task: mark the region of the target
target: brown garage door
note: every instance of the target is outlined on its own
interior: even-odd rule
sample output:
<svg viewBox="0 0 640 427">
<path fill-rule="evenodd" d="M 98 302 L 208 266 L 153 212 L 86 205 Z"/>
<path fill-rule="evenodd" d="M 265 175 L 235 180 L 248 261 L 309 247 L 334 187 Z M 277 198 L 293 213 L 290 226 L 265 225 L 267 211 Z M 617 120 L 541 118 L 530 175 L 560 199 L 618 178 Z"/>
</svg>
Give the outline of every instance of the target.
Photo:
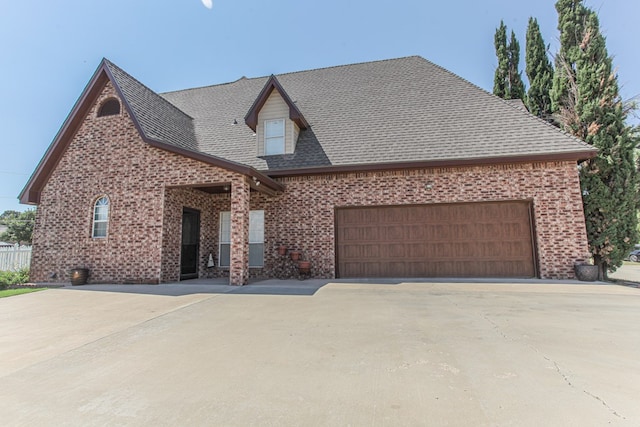
<svg viewBox="0 0 640 427">
<path fill-rule="evenodd" d="M 491 203 L 438 204 L 413 206 L 395 206 L 352 208 L 340 208 L 336 210 L 337 277 L 531 277 L 536 276 L 529 202 L 496 202 Z"/>
</svg>

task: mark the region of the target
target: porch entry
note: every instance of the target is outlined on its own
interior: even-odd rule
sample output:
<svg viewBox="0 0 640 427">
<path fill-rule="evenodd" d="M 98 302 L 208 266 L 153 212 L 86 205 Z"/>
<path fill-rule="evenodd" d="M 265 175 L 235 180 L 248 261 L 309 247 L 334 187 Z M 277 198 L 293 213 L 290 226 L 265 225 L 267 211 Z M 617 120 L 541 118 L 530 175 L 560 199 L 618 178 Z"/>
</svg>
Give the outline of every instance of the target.
<svg viewBox="0 0 640 427">
<path fill-rule="evenodd" d="M 183 208 L 182 223 L 181 259 L 180 280 L 198 278 L 199 274 L 199 246 L 200 224 L 200 211 L 187 208 Z"/>
</svg>

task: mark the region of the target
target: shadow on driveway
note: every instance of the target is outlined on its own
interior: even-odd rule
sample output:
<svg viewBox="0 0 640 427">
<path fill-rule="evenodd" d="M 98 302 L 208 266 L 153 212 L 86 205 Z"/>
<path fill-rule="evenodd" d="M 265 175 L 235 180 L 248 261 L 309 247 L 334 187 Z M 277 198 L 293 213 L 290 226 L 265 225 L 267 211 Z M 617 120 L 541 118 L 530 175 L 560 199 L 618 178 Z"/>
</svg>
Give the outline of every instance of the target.
<svg viewBox="0 0 640 427">
<path fill-rule="evenodd" d="M 472 283 L 487 284 L 491 283 L 532 284 L 585 284 L 590 283 L 571 280 L 512 279 L 493 278 L 489 279 L 471 278 L 382 278 L 372 279 L 368 278 L 348 279 L 314 279 L 300 280 L 292 279 L 286 280 L 272 279 L 255 281 L 243 286 L 229 286 L 227 278 L 222 279 L 196 279 L 180 282 L 154 285 L 132 284 L 92 284 L 80 286 L 73 286 L 67 285 L 62 289 L 108 292 L 114 292 L 172 296 L 180 296 L 196 294 L 286 295 L 291 296 L 312 296 L 321 288 L 329 283 L 395 285 L 403 283 Z M 603 282 L 589 282 L 595 285 L 607 285 Z"/>
</svg>

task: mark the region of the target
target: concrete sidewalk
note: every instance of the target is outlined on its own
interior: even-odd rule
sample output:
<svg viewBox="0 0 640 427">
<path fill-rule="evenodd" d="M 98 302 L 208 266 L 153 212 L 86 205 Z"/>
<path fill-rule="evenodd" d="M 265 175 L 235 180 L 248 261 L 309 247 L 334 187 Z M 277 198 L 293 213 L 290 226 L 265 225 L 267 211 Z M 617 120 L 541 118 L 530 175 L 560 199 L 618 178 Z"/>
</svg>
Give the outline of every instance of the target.
<svg viewBox="0 0 640 427">
<path fill-rule="evenodd" d="M 314 295 L 319 289 L 328 284 L 362 284 L 395 285 L 406 283 L 443 283 L 443 279 L 452 284 L 512 284 L 557 285 L 585 285 L 585 282 L 574 280 L 513 279 L 479 278 L 389 278 L 367 279 L 255 279 L 245 286 L 232 286 L 228 284 L 228 278 L 219 278 L 215 279 L 194 279 L 176 282 L 151 285 L 137 284 L 91 284 L 79 286 L 72 286 L 68 284 L 56 284 L 59 289 L 128 293 L 173 296 L 179 296 L 197 294 L 245 294 L 268 295 Z M 608 283 L 600 282 L 591 282 L 589 286 L 602 285 L 608 285 Z"/>
<path fill-rule="evenodd" d="M 53 289 L 0 300 L 0 367 L 0 392 L 3 425 L 132 425 L 213 425 L 236 426 L 259 425 L 474 425 L 563 426 L 640 425 L 640 363 L 640 290 L 615 285 L 520 283 L 432 283 L 385 284 L 327 283 L 307 295 L 226 292 L 173 295 L 172 286 L 153 285 L 169 294 L 132 293 L 87 287 Z M 281 283 L 265 283 L 264 287 L 287 288 Z M 315 287 L 311 281 L 286 284 Z M 235 289 L 260 289 L 260 284 Z"/>
</svg>

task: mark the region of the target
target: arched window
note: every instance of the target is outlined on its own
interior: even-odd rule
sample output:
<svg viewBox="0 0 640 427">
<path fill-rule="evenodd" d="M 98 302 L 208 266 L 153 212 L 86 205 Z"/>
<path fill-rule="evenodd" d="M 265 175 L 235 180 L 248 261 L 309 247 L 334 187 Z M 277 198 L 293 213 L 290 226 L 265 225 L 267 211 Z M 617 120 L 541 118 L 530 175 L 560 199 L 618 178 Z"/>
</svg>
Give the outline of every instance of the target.
<svg viewBox="0 0 640 427">
<path fill-rule="evenodd" d="M 120 104 L 118 100 L 112 98 L 105 101 L 101 106 L 98 112 L 98 117 L 108 116 L 113 115 L 118 115 L 120 112 Z"/>
<path fill-rule="evenodd" d="M 95 203 L 94 207 L 92 234 L 92 238 L 106 238 L 107 236 L 109 213 L 109 200 L 107 196 L 100 197 Z"/>
</svg>

